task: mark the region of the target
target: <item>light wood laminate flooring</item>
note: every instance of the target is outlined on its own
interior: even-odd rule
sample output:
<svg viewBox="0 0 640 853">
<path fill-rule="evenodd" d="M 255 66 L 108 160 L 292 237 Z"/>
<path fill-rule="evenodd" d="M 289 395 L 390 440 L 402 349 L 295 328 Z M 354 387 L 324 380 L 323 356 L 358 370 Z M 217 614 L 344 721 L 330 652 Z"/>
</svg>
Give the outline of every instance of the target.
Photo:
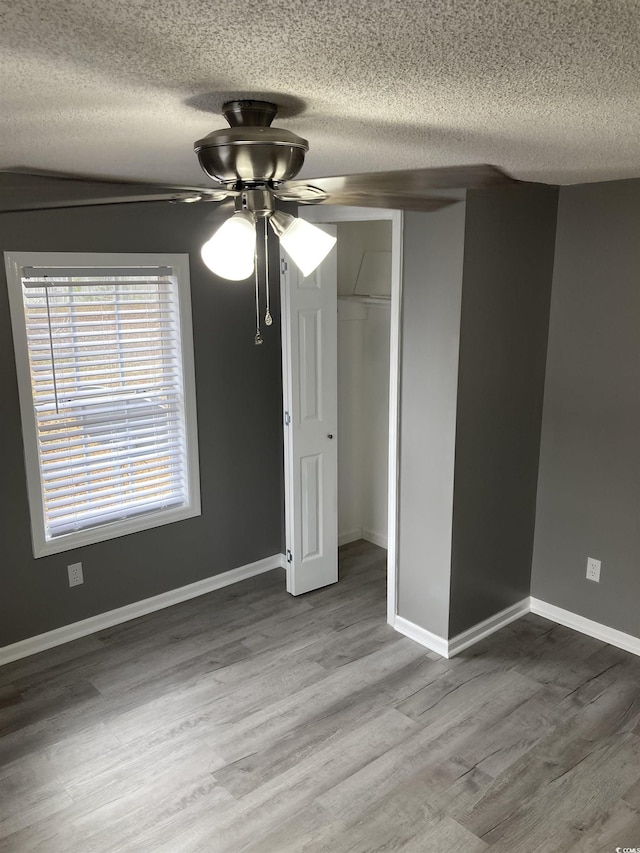
<svg viewBox="0 0 640 853">
<path fill-rule="evenodd" d="M 285 593 L 283 572 L 275 571 L 3 667 L 0 677 L 0 853 L 240 853 L 334 853 L 388 851 L 408 853 L 587 853 L 640 845 L 640 659 L 535 616 L 525 617 L 448 662 L 396 633 L 385 624 L 385 551 L 360 541 L 341 549 L 341 583 L 295 599 Z"/>
</svg>

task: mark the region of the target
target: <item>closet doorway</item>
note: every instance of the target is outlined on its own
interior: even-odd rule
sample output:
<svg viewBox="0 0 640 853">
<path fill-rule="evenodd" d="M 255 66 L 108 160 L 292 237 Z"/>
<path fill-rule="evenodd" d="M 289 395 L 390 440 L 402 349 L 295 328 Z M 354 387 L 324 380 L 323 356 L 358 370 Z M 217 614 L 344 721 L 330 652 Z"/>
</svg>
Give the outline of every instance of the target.
<svg viewBox="0 0 640 853">
<path fill-rule="evenodd" d="M 398 438 L 402 260 L 402 211 L 317 205 L 299 207 L 298 216 L 316 224 L 337 229 L 337 267 L 334 286 L 337 291 L 337 372 L 336 376 L 338 472 L 334 507 L 337 515 L 335 550 L 341 544 L 363 538 L 387 549 L 387 620 L 393 625 L 396 612 L 397 584 Z M 296 506 L 305 502 L 304 489 L 298 494 L 300 478 L 285 474 L 288 541 L 296 541 Z M 296 382 L 288 382 L 287 374 L 295 374 L 298 347 L 294 347 L 283 330 L 283 370 L 286 409 L 288 395 L 295 394 Z M 283 323 L 295 321 L 283 303 Z M 295 576 L 297 562 L 294 557 L 287 571 Z M 285 300 L 290 289 L 285 286 L 282 293 Z"/>
</svg>

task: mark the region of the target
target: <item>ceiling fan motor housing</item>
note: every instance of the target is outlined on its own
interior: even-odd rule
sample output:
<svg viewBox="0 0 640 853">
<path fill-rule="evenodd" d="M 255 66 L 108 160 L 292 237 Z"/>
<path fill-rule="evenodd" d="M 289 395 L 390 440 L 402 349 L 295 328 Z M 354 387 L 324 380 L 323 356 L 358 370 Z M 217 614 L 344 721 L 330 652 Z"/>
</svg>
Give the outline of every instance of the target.
<svg viewBox="0 0 640 853">
<path fill-rule="evenodd" d="M 223 112 L 231 128 L 214 131 L 193 144 L 201 166 L 210 178 L 227 185 L 265 185 L 290 180 L 296 176 L 302 167 L 309 146 L 306 140 L 287 130 L 269 126 L 277 111 L 276 105 L 268 102 L 254 101 L 231 101 L 223 105 Z"/>
</svg>

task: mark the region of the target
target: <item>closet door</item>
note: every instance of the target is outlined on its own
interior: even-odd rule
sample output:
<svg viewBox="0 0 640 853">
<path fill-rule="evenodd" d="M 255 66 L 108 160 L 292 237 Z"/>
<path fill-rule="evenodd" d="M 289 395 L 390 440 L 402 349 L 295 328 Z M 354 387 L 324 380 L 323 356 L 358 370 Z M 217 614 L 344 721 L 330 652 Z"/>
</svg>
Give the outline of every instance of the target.
<svg viewBox="0 0 640 853">
<path fill-rule="evenodd" d="M 285 499 L 287 554 L 287 590 L 295 596 L 338 581 L 337 467 L 337 280 L 336 251 L 332 251 L 319 267 L 305 278 L 284 253 L 281 259 L 282 332 L 285 456 Z M 322 225 L 322 229 L 336 236 L 336 226 Z"/>
</svg>

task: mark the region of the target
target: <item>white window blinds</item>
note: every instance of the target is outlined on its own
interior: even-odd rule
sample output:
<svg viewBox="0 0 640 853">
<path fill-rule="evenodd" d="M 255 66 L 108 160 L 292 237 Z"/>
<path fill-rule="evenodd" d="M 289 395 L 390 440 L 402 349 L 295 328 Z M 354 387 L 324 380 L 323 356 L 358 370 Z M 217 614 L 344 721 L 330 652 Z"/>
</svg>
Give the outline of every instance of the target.
<svg viewBox="0 0 640 853">
<path fill-rule="evenodd" d="M 189 499 L 189 489 L 178 282 L 171 268 L 52 268 L 23 266 L 21 279 L 41 487 L 45 540 L 166 509 L 186 506 Z"/>
</svg>

